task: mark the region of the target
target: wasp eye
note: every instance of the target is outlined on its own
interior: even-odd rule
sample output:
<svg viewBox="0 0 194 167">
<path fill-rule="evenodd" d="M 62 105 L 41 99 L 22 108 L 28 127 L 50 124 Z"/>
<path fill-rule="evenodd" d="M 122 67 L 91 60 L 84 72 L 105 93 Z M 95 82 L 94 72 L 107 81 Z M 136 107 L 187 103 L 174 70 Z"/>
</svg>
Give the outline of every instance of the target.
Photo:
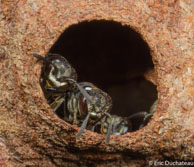
<svg viewBox="0 0 194 167">
<path fill-rule="evenodd" d="M 87 101 L 85 97 L 81 97 L 79 103 L 80 110 L 82 113 L 86 113 L 87 115 L 88 111 Z"/>
<path fill-rule="evenodd" d="M 87 101 L 85 97 L 83 99 L 84 104 L 85 103 L 87 103 Z"/>
</svg>

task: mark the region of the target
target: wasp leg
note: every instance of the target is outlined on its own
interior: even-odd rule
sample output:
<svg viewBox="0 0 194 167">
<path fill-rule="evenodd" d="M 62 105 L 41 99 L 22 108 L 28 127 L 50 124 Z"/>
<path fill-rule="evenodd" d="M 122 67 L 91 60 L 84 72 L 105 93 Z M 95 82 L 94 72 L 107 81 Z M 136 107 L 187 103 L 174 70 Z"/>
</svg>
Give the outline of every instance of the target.
<svg viewBox="0 0 194 167">
<path fill-rule="evenodd" d="M 52 94 L 50 95 L 57 94 L 64 94 L 64 91 L 58 90 L 55 88 L 49 87 L 51 88 L 44 88 L 47 94 Z"/>
<path fill-rule="evenodd" d="M 53 96 L 53 95 L 57 95 L 56 90 L 55 88 L 43 88 L 43 90 L 45 94 L 45 96 L 47 99 Z M 60 93 L 57 94 L 60 95 Z"/>
<path fill-rule="evenodd" d="M 78 125 L 78 121 L 79 122 L 77 118 L 77 111 L 74 111 L 73 118 L 73 125 Z"/>
<path fill-rule="evenodd" d="M 49 105 L 54 102 L 53 97 L 54 96 L 49 96 L 45 99 L 47 99 L 47 102 Z"/>
<path fill-rule="evenodd" d="M 91 130 L 92 131 L 94 132 L 95 128 L 97 125 L 101 125 L 101 121 L 96 122 L 92 127 Z"/>
<path fill-rule="evenodd" d="M 54 112 L 56 112 L 56 111 L 61 105 L 64 101 L 64 98 L 61 98 L 58 102 L 54 109 L 53 108 Z"/>
<path fill-rule="evenodd" d="M 90 115 L 90 113 L 88 113 L 80 128 L 78 133 L 77 137 L 80 137 L 87 125 Z"/>
<path fill-rule="evenodd" d="M 65 99 L 66 98 L 60 96 L 56 98 L 55 101 L 50 104 L 51 108 L 52 107 L 54 112 L 56 112 L 56 111 L 61 105 L 63 103 Z"/>
<path fill-rule="evenodd" d="M 110 137 L 112 133 L 112 118 L 110 114 L 106 112 L 104 114 L 110 118 L 110 123 L 108 129 L 108 131 L 106 137 L 106 143 L 108 144 L 110 140 Z"/>
<path fill-rule="evenodd" d="M 63 119 L 68 122 L 70 121 L 69 117 L 70 113 L 69 113 L 67 108 L 67 104 L 66 99 L 67 101 L 66 96 L 65 94 L 64 101 L 63 105 L 65 106 L 63 106 L 64 112 L 63 110 L 64 114 L 64 118 Z"/>
<path fill-rule="evenodd" d="M 52 88 L 44 88 L 48 91 L 56 91 L 58 90 L 55 88 L 50 87 Z M 52 93 L 54 92 L 50 92 Z"/>
</svg>

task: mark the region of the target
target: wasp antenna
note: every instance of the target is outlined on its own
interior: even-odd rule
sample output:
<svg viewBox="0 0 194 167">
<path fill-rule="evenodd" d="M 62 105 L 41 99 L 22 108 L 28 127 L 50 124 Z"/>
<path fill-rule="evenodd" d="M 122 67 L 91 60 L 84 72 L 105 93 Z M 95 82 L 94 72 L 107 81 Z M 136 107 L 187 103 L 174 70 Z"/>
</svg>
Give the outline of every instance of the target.
<svg viewBox="0 0 194 167">
<path fill-rule="evenodd" d="M 140 112 L 133 114 L 128 117 L 125 118 L 129 119 L 142 117 L 144 117 L 149 113 L 145 112 Z"/>
<path fill-rule="evenodd" d="M 139 130 L 140 129 L 144 127 L 146 123 L 150 116 L 150 119 L 152 115 L 153 117 L 153 113 L 150 113 L 146 115 L 145 116 L 143 120 L 143 123 L 139 126 Z"/>
<path fill-rule="evenodd" d="M 153 113 L 148 113 L 150 114 L 146 114 L 144 119 L 145 121 L 148 117 L 153 116 Z"/>
<path fill-rule="evenodd" d="M 57 68 L 53 63 L 44 57 L 38 54 L 34 53 L 33 52 L 32 56 L 36 57 L 36 58 L 45 62 L 54 66 L 54 68 Z"/>
<path fill-rule="evenodd" d="M 83 87 L 74 80 L 75 79 L 70 78 L 66 78 L 66 79 L 75 83 L 77 87 L 86 99 L 91 105 L 92 103 L 92 98 Z"/>
<path fill-rule="evenodd" d="M 36 57 L 36 58 L 45 62 L 46 63 L 50 64 L 56 69 L 58 68 L 50 61 L 44 57 L 38 54 L 34 53 L 33 52 L 32 56 Z"/>
<path fill-rule="evenodd" d="M 88 113 L 80 128 L 78 133 L 77 137 L 80 137 L 86 127 L 87 124 L 90 116 L 90 113 Z"/>
<path fill-rule="evenodd" d="M 47 56 L 59 56 L 64 57 L 62 55 L 55 53 L 47 53 Z"/>
<path fill-rule="evenodd" d="M 36 53 L 34 53 L 31 55 L 37 58 L 37 59 L 42 60 L 46 62 L 48 61 L 46 58 Z"/>
<path fill-rule="evenodd" d="M 107 145 L 109 143 L 111 134 L 112 134 L 112 119 L 111 115 L 105 112 L 104 114 L 108 116 L 110 119 L 111 120 L 109 125 L 108 130 L 106 137 L 106 141 L 105 141 Z"/>
<path fill-rule="evenodd" d="M 76 84 L 78 88 L 83 95 L 90 104 L 92 104 L 92 98 L 81 85 L 76 82 Z"/>
</svg>

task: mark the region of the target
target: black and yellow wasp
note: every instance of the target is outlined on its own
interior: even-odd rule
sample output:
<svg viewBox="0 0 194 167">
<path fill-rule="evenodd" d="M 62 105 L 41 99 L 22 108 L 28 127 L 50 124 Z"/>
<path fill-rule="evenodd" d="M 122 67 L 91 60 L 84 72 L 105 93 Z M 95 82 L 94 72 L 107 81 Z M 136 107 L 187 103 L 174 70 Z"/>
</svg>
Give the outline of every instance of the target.
<svg viewBox="0 0 194 167">
<path fill-rule="evenodd" d="M 106 116 L 104 117 L 98 122 L 96 122 L 95 126 L 94 124 L 91 130 L 94 131 L 99 131 L 104 134 L 107 134 L 108 132 L 109 126 L 113 126 L 109 129 L 111 129 L 111 135 L 119 135 L 119 136 L 124 134 L 133 130 L 133 123 L 131 120 L 135 118 L 142 118 L 142 122 L 140 124 L 138 129 L 140 129 L 144 127 L 153 115 L 155 113 L 158 102 L 158 100 L 156 100 L 152 105 L 150 108 L 149 112 L 144 111 L 140 112 L 138 112 L 127 117 L 123 117 L 116 115 L 111 115 L 111 118 Z M 96 128 L 99 126 L 100 126 L 100 128 Z"/>
<path fill-rule="evenodd" d="M 32 54 L 36 58 L 43 61 L 43 65 L 41 78 L 41 85 L 42 87 L 48 102 L 51 106 L 55 113 L 59 107 L 63 104 L 64 114 L 64 120 L 77 125 L 81 127 L 78 133 L 78 138 L 82 134 L 87 125 L 87 124 L 91 125 L 103 118 L 106 114 L 111 120 L 111 117 L 109 113 L 112 105 L 111 97 L 106 93 L 92 84 L 87 82 L 77 84 L 77 74 L 75 70 L 69 63 L 62 55 L 54 54 L 47 54 L 45 58 L 37 54 Z M 106 142 L 108 142 L 110 137 L 110 128 L 107 134 Z M 111 124 L 109 127 L 111 128 Z"/>
<path fill-rule="evenodd" d="M 60 107 L 59 106 L 63 104 L 64 116 L 64 120 L 68 122 L 76 125 L 81 126 L 81 127 L 78 133 L 78 137 L 82 134 L 84 129 L 87 127 L 87 129 L 90 129 L 95 124 L 105 117 L 108 117 L 111 121 L 112 117 L 109 113 L 111 111 L 112 105 L 112 101 L 110 96 L 106 93 L 91 83 L 87 82 L 82 82 L 78 84 L 88 93 L 92 100 L 92 103 L 88 103 L 86 98 L 85 97 L 79 90 L 75 88 L 75 89 L 66 93 L 65 96 L 56 97 L 54 101 L 50 104 L 53 109 L 56 110 Z M 108 143 L 110 138 L 111 130 L 111 124 L 110 124 L 107 130 L 107 134 L 106 141 Z"/>
</svg>

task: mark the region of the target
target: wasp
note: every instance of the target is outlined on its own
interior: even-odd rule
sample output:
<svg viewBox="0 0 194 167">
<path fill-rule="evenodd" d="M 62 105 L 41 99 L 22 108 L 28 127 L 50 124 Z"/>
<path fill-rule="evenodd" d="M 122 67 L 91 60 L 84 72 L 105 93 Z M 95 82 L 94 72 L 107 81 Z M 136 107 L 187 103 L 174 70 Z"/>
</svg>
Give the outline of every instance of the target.
<svg viewBox="0 0 194 167">
<path fill-rule="evenodd" d="M 31 55 L 35 57 L 39 60 L 41 60 L 45 63 L 43 63 L 42 72 L 42 76 L 41 85 L 46 96 L 47 100 L 49 100 L 49 98 L 54 98 L 52 97 L 56 94 L 63 95 L 66 91 L 71 90 L 75 87 L 77 86 L 77 87 L 80 91 L 86 98 L 90 103 L 91 101 L 90 97 L 87 93 L 77 82 L 77 74 L 75 70 L 70 64 L 62 55 L 49 53 L 45 57 L 41 56 L 38 54 L 35 53 Z"/>
<path fill-rule="evenodd" d="M 116 115 L 111 115 L 111 120 L 110 118 L 106 116 L 98 122 L 92 127 L 92 131 L 95 131 L 96 126 L 99 125 L 100 125 L 100 132 L 104 134 L 107 134 L 109 126 L 113 126 L 111 128 L 111 135 L 117 135 L 119 136 L 127 133 L 132 131 L 133 127 L 131 120 L 131 119 L 136 118 L 143 118 L 149 113 L 143 111 L 130 115 L 132 116 L 127 117 L 123 117 Z"/>
<path fill-rule="evenodd" d="M 108 113 L 111 111 L 112 107 L 112 100 L 110 96 L 106 93 L 91 83 L 87 82 L 80 83 L 83 87 L 92 98 L 92 103 L 87 103 L 87 102 L 84 96 L 81 99 L 81 105 L 80 105 L 83 109 L 86 108 L 85 111 L 87 111 L 87 115 L 82 124 L 77 136 L 79 137 L 83 132 L 83 131 L 86 127 L 86 126 L 89 121 L 89 124 L 93 125 L 100 120 L 105 116 L 109 117 L 109 119 L 111 119 L 111 115 Z M 108 128 L 106 140 L 106 143 L 108 143 L 110 139 L 112 124 L 110 124 Z"/>
<path fill-rule="evenodd" d="M 58 92 L 64 92 L 64 91 L 72 89 L 75 85 L 75 82 L 72 82 L 77 80 L 77 74 L 75 70 L 70 64 L 62 55 L 56 54 L 48 54 L 44 57 L 35 53 L 32 55 L 38 59 L 38 60 L 42 60 L 44 63 L 43 62 L 42 73 L 42 84 L 44 89 L 47 93 L 51 90 L 53 94 L 53 91 Z"/>
<path fill-rule="evenodd" d="M 76 88 L 71 91 L 69 91 L 64 95 L 66 96 L 59 96 L 50 104 L 52 108 L 56 109 L 55 110 L 59 108 L 59 106 L 63 104 L 64 105 L 63 109 L 64 111 L 64 120 L 68 122 L 76 125 L 81 126 L 77 136 L 80 137 L 86 127 L 91 127 L 98 122 L 105 116 L 109 118 L 111 121 L 111 116 L 109 113 L 112 107 L 112 100 L 110 96 L 106 93 L 97 87 L 93 84 L 88 82 L 82 82 L 78 84 L 87 92 L 91 99 L 91 102 L 88 102 L 85 96 Z M 108 126 L 106 141 L 108 144 L 110 137 L 111 127 L 111 123 L 109 127 Z"/>
<path fill-rule="evenodd" d="M 106 116 L 94 125 L 91 130 L 94 131 L 99 130 L 95 128 L 98 126 L 96 125 L 100 125 L 100 132 L 107 135 L 108 131 L 110 124 L 112 124 L 111 133 L 111 135 L 122 135 L 126 133 L 131 131 L 132 130 L 132 126 L 131 122 L 126 119 L 126 118 L 116 115 L 111 115 L 111 120 L 110 118 Z"/>
</svg>

